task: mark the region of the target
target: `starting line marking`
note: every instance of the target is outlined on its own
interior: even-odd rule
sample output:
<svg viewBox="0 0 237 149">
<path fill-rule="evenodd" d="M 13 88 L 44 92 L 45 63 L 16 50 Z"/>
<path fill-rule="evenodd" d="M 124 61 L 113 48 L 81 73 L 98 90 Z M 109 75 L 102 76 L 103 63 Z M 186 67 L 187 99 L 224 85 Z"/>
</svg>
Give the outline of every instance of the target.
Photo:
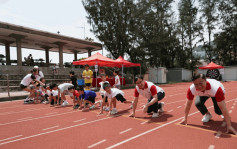
<svg viewBox="0 0 237 149">
<path fill-rule="evenodd" d="M 150 121 L 145 121 L 141 123 L 139 123 L 143 125 L 144 124 L 148 123 Z"/>
<path fill-rule="evenodd" d="M 179 106 L 176 108 L 181 108 L 183 106 Z"/>
<path fill-rule="evenodd" d="M 87 119 L 85 118 L 83 119 L 82 119 L 74 121 L 72 122 L 77 122 L 82 121 Z"/>
<path fill-rule="evenodd" d="M 118 134 L 122 134 L 127 132 L 133 129 L 131 128 L 128 129 L 123 131 Z"/>
<path fill-rule="evenodd" d="M 7 138 L 0 140 L 0 142 L 8 140 L 19 137 L 23 136 L 21 135 L 17 135 L 19 136 L 15 136 Z"/>
<path fill-rule="evenodd" d="M 88 148 L 91 148 L 102 143 L 106 141 L 106 139 L 103 140 L 98 142 L 92 145 L 88 146 Z"/>
<path fill-rule="evenodd" d="M 216 147 L 213 145 L 211 145 L 207 148 L 210 149 L 214 149 Z"/>
<path fill-rule="evenodd" d="M 174 109 L 170 110 L 167 112 L 172 112 L 173 110 Z"/>
<path fill-rule="evenodd" d="M 46 114 L 44 115 L 49 115 L 58 113 L 59 112 L 55 112 Z"/>
</svg>

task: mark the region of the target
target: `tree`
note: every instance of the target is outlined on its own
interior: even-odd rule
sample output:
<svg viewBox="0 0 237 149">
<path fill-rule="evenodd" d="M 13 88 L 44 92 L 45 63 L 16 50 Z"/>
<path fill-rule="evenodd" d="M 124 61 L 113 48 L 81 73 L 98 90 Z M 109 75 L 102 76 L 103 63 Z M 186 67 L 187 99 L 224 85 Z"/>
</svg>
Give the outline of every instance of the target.
<svg viewBox="0 0 237 149">
<path fill-rule="evenodd" d="M 222 22 L 223 23 L 220 23 L 222 31 L 222 32 L 215 34 L 215 38 L 214 42 L 216 45 L 216 47 L 215 52 L 219 54 L 218 55 L 217 60 L 224 65 L 237 65 L 237 1 L 235 0 L 227 0 L 229 1 L 224 0 L 220 0 L 220 2 L 218 6 L 218 8 L 220 12 L 220 18 Z"/>
<path fill-rule="evenodd" d="M 211 45 L 211 35 L 213 34 L 213 30 L 214 30 L 218 20 L 217 7 L 216 8 L 218 0 L 199 0 L 201 8 L 200 10 L 202 15 L 201 15 L 200 19 L 204 21 L 204 27 L 205 25 L 208 33 L 208 42 L 206 42 L 203 35 L 201 35 L 201 41 L 203 41 L 203 47 L 205 50 L 207 58 L 211 62 L 214 55 L 213 51 L 213 47 Z M 205 28 L 203 28 L 203 33 L 201 34 L 204 34 L 205 30 Z"/>
<path fill-rule="evenodd" d="M 185 56 L 189 57 L 186 60 L 187 67 L 192 70 L 194 70 L 194 67 L 197 63 L 197 59 L 194 58 L 193 53 L 193 49 L 196 47 L 197 41 L 196 41 L 198 36 L 200 35 L 200 31 L 202 27 L 200 23 L 197 18 L 197 14 L 198 10 L 196 6 L 195 8 L 194 2 L 195 4 L 195 0 L 181 0 L 179 4 L 179 21 L 180 25 L 179 25 L 181 29 L 180 28 L 182 39 L 182 44 L 185 55 Z"/>
</svg>

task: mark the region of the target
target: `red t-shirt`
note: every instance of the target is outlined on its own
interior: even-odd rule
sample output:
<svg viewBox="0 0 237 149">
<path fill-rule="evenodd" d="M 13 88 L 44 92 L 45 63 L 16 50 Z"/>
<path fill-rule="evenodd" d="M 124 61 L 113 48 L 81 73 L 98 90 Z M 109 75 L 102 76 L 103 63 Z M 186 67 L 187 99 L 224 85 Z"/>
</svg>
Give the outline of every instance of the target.
<svg viewBox="0 0 237 149">
<path fill-rule="evenodd" d="M 206 87 L 205 91 L 200 91 L 196 90 L 196 89 L 193 83 L 192 85 L 191 85 L 187 92 L 187 99 L 189 100 L 193 100 L 193 99 L 195 95 L 198 96 L 202 96 L 215 97 L 217 102 L 220 102 L 224 100 L 225 98 L 224 93 L 225 95 L 225 90 L 223 85 L 220 82 L 213 79 L 207 79 L 206 83 Z"/>
<path fill-rule="evenodd" d="M 152 97 L 153 96 L 157 94 L 157 89 L 155 85 L 152 85 L 150 89 L 150 93 Z M 137 89 L 138 88 L 135 88 L 134 95 L 134 97 L 139 97 L 139 93 Z M 139 88 L 139 89 L 144 90 L 148 89 L 148 85 L 146 81 L 145 80 L 145 84 L 144 89 Z"/>
<path fill-rule="evenodd" d="M 73 93 L 73 96 L 75 96 L 79 98 L 80 95 L 76 89 Z"/>
</svg>

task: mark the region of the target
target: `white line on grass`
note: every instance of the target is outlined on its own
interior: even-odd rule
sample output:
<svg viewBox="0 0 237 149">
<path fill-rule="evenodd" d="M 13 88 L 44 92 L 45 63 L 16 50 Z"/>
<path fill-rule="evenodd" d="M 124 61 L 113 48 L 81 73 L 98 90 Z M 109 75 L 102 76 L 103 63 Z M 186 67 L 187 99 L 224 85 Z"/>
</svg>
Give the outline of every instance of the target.
<svg viewBox="0 0 237 149">
<path fill-rule="evenodd" d="M 70 128 L 74 128 L 80 126 L 86 125 L 92 123 L 93 123 L 104 120 L 111 118 L 112 117 L 105 117 L 107 118 L 103 118 L 92 121 L 87 122 L 79 124 L 66 127 L 50 131 L 46 132 L 33 135 L 25 137 L 18 139 L 13 140 L 1 143 L 0 142 L 0 146 L 5 144 L 9 144 L 10 143 L 19 141 L 29 139 L 27 138 L 32 138 L 43 135 L 48 134 L 55 132 L 56 132 L 69 129 Z"/>
<path fill-rule="evenodd" d="M 72 122 L 77 122 L 82 121 L 87 119 L 85 118 L 83 119 L 82 119 L 74 121 Z"/>
<path fill-rule="evenodd" d="M 15 136 L 7 138 L 0 140 L 0 142 L 8 140 L 19 137 L 23 136 L 21 135 L 17 135 L 19 136 Z"/>
<path fill-rule="evenodd" d="M 56 128 L 60 126 L 58 125 L 55 126 L 43 129 L 41 130 L 44 131 L 50 129 Z"/>
<path fill-rule="evenodd" d="M 164 127 L 171 124 L 181 120 L 185 117 L 181 117 L 179 118 L 174 120 L 159 126 L 152 129 L 146 131 L 137 135 L 122 141 L 115 144 L 106 148 L 107 149 L 111 149 L 119 146 L 125 143 L 135 139 L 149 133 Z M 197 112 L 194 112 L 188 115 L 191 116 L 195 114 L 199 113 L 199 111 L 195 111 Z M 226 102 L 226 103 L 230 102 L 236 99 L 233 99 Z M 214 106 L 211 106 L 206 109 L 209 109 L 213 107 Z"/>
<path fill-rule="evenodd" d="M 102 143 L 106 141 L 106 139 L 103 140 L 98 142 L 87 147 L 90 148 L 91 148 Z"/>
<path fill-rule="evenodd" d="M 133 129 L 131 128 L 128 129 L 123 131 L 118 134 L 122 134 L 127 132 Z"/>
</svg>

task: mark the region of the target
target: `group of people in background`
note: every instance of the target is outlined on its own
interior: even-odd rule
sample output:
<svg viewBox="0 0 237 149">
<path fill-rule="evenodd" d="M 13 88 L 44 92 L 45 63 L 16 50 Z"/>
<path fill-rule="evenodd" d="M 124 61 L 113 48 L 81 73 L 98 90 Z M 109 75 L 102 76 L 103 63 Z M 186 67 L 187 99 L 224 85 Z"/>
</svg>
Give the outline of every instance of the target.
<svg viewBox="0 0 237 149">
<path fill-rule="evenodd" d="M 160 113 L 164 112 L 164 107 L 165 103 L 160 101 L 165 98 L 165 91 L 160 87 L 151 82 L 144 80 L 142 76 L 136 76 L 134 79 L 135 86 L 134 93 L 134 100 L 127 100 L 124 93 L 121 89 L 121 84 L 118 71 L 114 71 L 113 74 L 115 77 L 115 84 L 111 85 L 106 79 L 105 73 L 100 74 L 101 80 L 100 84 L 99 97 L 97 95 L 94 91 L 90 90 L 92 85 L 93 73 L 86 64 L 85 69 L 82 74 L 85 82 L 85 86 L 78 86 L 76 77 L 74 71 L 69 71 L 70 79 L 70 83 L 63 83 L 59 85 L 55 84 L 46 84 L 43 73 L 39 70 L 38 65 L 34 67 L 30 74 L 26 75 L 21 82 L 20 86 L 22 90 L 27 91 L 30 93 L 24 102 L 27 103 L 48 103 L 52 106 L 66 106 L 69 104 L 66 97 L 67 94 L 73 101 L 73 109 L 78 109 L 84 111 L 88 108 L 91 110 L 97 106 L 101 108 L 98 114 L 104 114 L 104 110 L 109 116 L 118 113 L 116 106 L 118 100 L 119 102 L 126 104 L 130 104 L 129 108 L 133 109 L 129 117 L 135 117 L 138 102 L 140 95 L 147 99 L 147 103 L 143 105 L 143 112 L 146 113 L 152 114 L 152 118 L 158 117 Z M 185 107 L 184 118 L 180 123 L 186 125 L 187 123 L 188 116 L 193 100 L 194 96 L 196 96 L 195 105 L 202 115 L 203 115 L 202 122 L 208 122 L 212 117 L 211 113 L 208 110 L 205 105 L 206 100 L 211 97 L 216 114 L 220 115 L 226 122 L 227 128 L 227 132 L 231 132 L 237 135 L 236 130 L 232 126 L 230 117 L 225 102 L 225 89 L 222 83 L 213 79 L 207 79 L 205 75 L 197 73 L 193 77 L 193 82 L 187 92 L 187 98 Z"/>
</svg>

